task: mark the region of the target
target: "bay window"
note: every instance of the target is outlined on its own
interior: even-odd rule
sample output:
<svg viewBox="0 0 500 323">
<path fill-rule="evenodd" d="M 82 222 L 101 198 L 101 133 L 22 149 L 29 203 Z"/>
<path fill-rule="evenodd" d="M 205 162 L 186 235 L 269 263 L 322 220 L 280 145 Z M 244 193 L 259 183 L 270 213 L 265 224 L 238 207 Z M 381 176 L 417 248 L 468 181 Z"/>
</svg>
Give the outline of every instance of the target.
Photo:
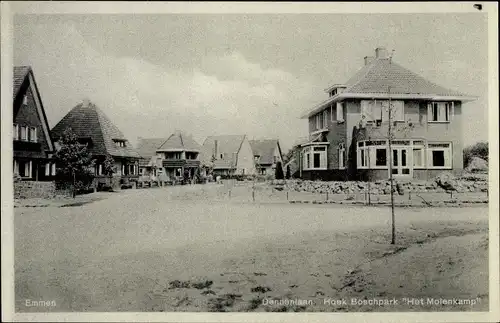
<svg viewBox="0 0 500 323">
<path fill-rule="evenodd" d="M 428 104 L 428 122 L 450 122 L 452 118 L 454 111 L 454 102 L 432 102 Z"/>
<path fill-rule="evenodd" d="M 323 169 L 327 169 L 327 146 L 311 146 L 303 148 L 303 169 L 306 170 Z"/>
</svg>

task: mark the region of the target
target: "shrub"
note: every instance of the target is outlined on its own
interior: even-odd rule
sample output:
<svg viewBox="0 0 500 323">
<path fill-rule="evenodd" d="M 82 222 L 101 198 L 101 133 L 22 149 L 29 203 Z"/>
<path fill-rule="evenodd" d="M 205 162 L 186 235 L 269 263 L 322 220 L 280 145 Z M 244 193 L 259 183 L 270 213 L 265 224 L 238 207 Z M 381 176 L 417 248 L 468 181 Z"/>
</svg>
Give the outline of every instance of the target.
<svg viewBox="0 0 500 323">
<path fill-rule="evenodd" d="M 487 142 L 479 142 L 471 146 L 465 148 L 463 152 L 464 167 L 466 169 L 473 157 L 478 157 L 485 160 L 486 161 L 488 161 L 489 151 Z"/>
<path fill-rule="evenodd" d="M 275 173 L 275 179 L 281 180 L 284 179 L 283 169 L 282 166 L 281 162 L 278 161 L 276 164 Z"/>
</svg>

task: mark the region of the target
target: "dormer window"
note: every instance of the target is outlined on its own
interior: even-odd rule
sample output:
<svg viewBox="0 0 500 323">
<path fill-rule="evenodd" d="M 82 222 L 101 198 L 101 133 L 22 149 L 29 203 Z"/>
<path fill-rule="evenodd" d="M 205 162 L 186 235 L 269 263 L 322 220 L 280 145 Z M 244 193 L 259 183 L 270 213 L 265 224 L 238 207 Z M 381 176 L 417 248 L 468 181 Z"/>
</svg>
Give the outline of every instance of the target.
<svg viewBox="0 0 500 323">
<path fill-rule="evenodd" d="M 24 95 L 23 98 L 22 105 L 25 106 L 28 104 L 28 99 L 27 95 Z"/>
<path fill-rule="evenodd" d="M 126 147 L 126 142 L 127 141 L 123 140 L 114 139 L 114 142 L 117 147 Z"/>
<path fill-rule="evenodd" d="M 260 155 L 255 155 L 254 157 L 254 161 L 257 162 L 260 160 Z"/>
</svg>

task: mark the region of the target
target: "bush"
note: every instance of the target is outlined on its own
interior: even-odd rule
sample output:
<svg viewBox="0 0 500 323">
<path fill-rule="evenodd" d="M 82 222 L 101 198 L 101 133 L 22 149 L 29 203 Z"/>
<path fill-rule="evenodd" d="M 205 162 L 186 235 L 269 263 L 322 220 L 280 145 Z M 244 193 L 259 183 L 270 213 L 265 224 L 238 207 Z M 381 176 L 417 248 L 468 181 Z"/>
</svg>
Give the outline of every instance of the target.
<svg viewBox="0 0 500 323">
<path fill-rule="evenodd" d="M 487 142 L 479 142 L 471 146 L 465 148 L 463 152 L 464 168 L 468 168 L 469 164 L 473 157 L 478 157 L 485 160 L 486 161 L 488 161 L 489 151 Z"/>
<path fill-rule="evenodd" d="M 284 175 L 282 166 L 281 162 L 278 161 L 276 164 L 275 175 L 275 179 L 281 180 L 284 179 Z"/>
</svg>

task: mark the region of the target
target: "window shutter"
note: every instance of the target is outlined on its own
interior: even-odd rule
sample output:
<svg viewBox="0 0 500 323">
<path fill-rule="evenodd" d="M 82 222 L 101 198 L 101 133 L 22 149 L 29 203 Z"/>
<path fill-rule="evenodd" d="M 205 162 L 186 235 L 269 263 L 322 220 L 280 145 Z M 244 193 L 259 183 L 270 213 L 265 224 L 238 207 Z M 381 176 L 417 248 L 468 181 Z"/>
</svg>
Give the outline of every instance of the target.
<svg viewBox="0 0 500 323">
<path fill-rule="evenodd" d="M 337 105 L 337 120 L 340 121 L 344 121 L 343 116 L 343 102 L 338 102 Z"/>
</svg>

